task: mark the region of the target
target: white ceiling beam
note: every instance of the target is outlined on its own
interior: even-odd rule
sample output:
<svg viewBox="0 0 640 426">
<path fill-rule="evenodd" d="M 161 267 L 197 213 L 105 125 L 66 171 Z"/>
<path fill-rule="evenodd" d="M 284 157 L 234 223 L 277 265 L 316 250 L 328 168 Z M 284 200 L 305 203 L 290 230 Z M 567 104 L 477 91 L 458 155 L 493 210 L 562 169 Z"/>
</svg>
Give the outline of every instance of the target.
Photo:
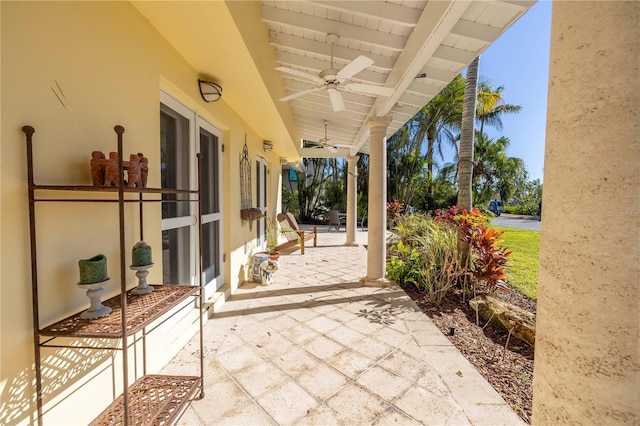
<svg viewBox="0 0 640 426">
<path fill-rule="evenodd" d="M 396 88 L 392 96 L 384 98 L 377 98 L 372 111 L 376 116 L 384 116 L 398 103 L 405 90 L 413 81 L 442 42 L 449 34 L 450 30 L 459 20 L 470 6 L 470 1 L 431 1 L 427 3 L 422 13 L 418 24 L 409 38 L 404 49 L 398 57 L 395 68 L 389 75 L 386 86 Z M 357 137 L 356 142 L 358 147 L 366 141 L 368 130 L 364 124 Z"/>
<path fill-rule="evenodd" d="M 325 55 L 328 59 L 330 56 L 330 46 L 325 42 L 308 39 L 292 35 L 275 32 L 270 32 L 270 41 L 273 45 L 291 49 L 313 53 L 319 55 Z M 371 67 L 379 68 L 383 70 L 391 70 L 395 62 L 395 58 L 376 54 L 370 52 L 365 55 L 375 61 Z M 362 51 L 336 45 L 334 48 L 334 57 L 349 62 L 362 55 Z"/>
<path fill-rule="evenodd" d="M 417 111 L 418 110 L 414 107 L 400 104 L 393 107 L 392 111 L 394 111 L 404 115 L 408 116 L 409 118 L 414 116 Z"/>
<path fill-rule="evenodd" d="M 400 103 L 416 107 L 416 109 L 422 108 L 431 98 L 427 96 L 422 96 L 409 92 L 404 92 L 398 101 Z"/>
<path fill-rule="evenodd" d="M 342 130 L 346 132 L 352 132 L 355 134 L 359 129 L 359 125 L 356 124 L 352 125 L 348 125 L 341 121 L 337 121 L 327 120 L 327 125 L 329 130 L 333 129 L 338 130 Z M 320 129 L 324 129 L 324 121 L 319 121 L 316 117 L 312 118 L 309 118 L 305 116 L 296 116 L 301 124 L 309 127 L 315 125 Z"/>
<path fill-rule="evenodd" d="M 337 113 L 328 113 L 318 114 L 316 110 L 302 109 L 297 109 L 292 112 L 294 117 L 297 119 L 306 119 L 310 121 L 317 121 L 319 116 L 328 121 L 333 123 L 340 122 L 344 125 L 350 127 L 355 127 L 360 128 L 364 119 L 360 116 L 354 117 L 346 117 Z"/>
<path fill-rule="evenodd" d="M 411 93 L 425 97 L 431 98 L 437 95 L 441 91 L 441 87 L 428 84 L 421 82 L 416 80 L 410 84 L 406 90 Z"/>
<path fill-rule="evenodd" d="M 473 61 L 476 57 L 476 53 L 469 51 L 448 46 L 442 45 L 436 49 L 432 57 L 444 60 L 450 62 L 467 65 Z"/>
<path fill-rule="evenodd" d="M 452 71 L 434 67 L 429 66 L 425 66 L 420 72 L 426 74 L 425 78 L 441 82 L 445 82 L 447 84 L 451 82 L 458 74 L 458 73 Z"/>
<path fill-rule="evenodd" d="M 364 15 L 368 17 L 408 27 L 414 27 L 419 20 L 421 11 L 417 9 L 406 7 L 392 3 L 368 1 L 311 1 L 311 3 L 320 5 L 330 9 Z"/>
<path fill-rule="evenodd" d="M 502 32 L 500 28 L 493 27 L 488 25 L 481 24 L 467 20 L 461 19 L 452 29 L 450 33 L 473 40 L 480 40 L 487 43 L 491 43 L 499 37 Z"/>
<path fill-rule="evenodd" d="M 507 6 L 514 9 L 522 11 L 526 11 L 535 4 L 539 0 L 497 0 L 496 3 L 502 6 Z"/>
<path fill-rule="evenodd" d="M 321 18 L 267 6 L 262 4 L 262 19 L 267 22 L 298 28 L 304 30 L 308 30 L 326 34 L 331 33 L 337 34 L 342 38 L 357 40 L 365 44 L 377 46 L 397 51 L 401 51 L 406 43 L 407 37 L 377 31 L 366 28 L 354 26 Z"/>
</svg>

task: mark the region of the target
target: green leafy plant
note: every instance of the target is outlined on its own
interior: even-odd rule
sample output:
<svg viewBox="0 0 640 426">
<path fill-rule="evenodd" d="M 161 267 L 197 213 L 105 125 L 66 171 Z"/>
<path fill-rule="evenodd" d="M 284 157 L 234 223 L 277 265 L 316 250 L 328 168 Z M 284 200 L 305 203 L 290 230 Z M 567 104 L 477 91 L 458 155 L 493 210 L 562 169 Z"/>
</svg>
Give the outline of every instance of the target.
<svg viewBox="0 0 640 426">
<path fill-rule="evenodd" d="M 428 300 L 435 304 L 440 304 L 448 292 L 456 283 L 458 270 L 457 265 L 457 238 L 455 230 L 447 227 L 442 227 L 435 223 L 432 219 L 424 215 L 417 214 L 400 216 L 395 229 L 399 241 L 391 246 L 390 250 L 391 258 L 387 266 L 387 276 L 391 279 L 404 284 L 413 286 L 425 294 Z"/>
<path fill-rule="evenodd" d="M 470 245 L 471 255 L 465 268 L 465 273 L 460 274 L 461 278 L 470 275 L 474 278 L 470 282 L 463 278 L 461 285 L 465 293 L 476 290 L 476 284 L 481 283 L 487 291 L 494 292 L 500 281 L 505 280 L 507 261 L 511 253 L 506 247 L 500 245 L 502 241 L 498 238 L 504 233 L 487 227 L 488 221 L 485 214 L 475 207 L 469 212 L 465 210 L 459 211 L 456 205 L 445 211 L 437 210 L 435 219 L 438 223 L 455 228 L 459 232 L 461 241 Z"/>
</svg>

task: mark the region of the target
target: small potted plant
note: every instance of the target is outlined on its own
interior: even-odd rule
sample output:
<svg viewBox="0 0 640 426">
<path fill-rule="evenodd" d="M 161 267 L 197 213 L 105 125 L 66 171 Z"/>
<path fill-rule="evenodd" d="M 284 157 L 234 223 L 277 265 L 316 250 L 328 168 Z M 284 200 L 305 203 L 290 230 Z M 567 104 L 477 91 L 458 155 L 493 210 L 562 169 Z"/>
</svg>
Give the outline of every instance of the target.
<svg viewBox="0 0 640 426">
<path fill-rule="evenodd" d="M 272 219 L 267 215 L 265 213 L 265 217 L 267 225 L 266 229 L 267 233 L 267 246 L 270 259 L 274 260 L 278 260 L 280 256 L 280 252 L 275 249 L 278 245 L 278 237 L 279 235 L 278 222 Z"/>
</svg>

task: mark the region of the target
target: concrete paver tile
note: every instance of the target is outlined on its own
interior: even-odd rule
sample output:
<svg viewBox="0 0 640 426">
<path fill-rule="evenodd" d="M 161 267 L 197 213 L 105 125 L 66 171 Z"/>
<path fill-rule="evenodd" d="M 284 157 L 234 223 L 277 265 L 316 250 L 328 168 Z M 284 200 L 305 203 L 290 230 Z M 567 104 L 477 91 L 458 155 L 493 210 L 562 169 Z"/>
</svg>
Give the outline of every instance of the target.
<svg viewBox="0 0 640 426">
<path fill-rule="evenodd" d="M 318 316 L 316 312 L 308 309 L 304 309 L 301 305 L 297 309 L 293 309 L 286 314 L 291 317 L 295 320 L 303 323 L 308 321 Z"/>
<path fill-rule="evenodd" d="M 272 359 L 271 361 L 290 377 L 294 378 L 307 371 L 311 370 L 319 364 L 319 360 L 305 351 L 297 347 L 295 347 L 287 352 Z"/>
<path fill-rule="evenodd" d="M 394 405 L 404 412 L 422 423 L 430 425 L 441 425 L 446 424 L 447 420 L 459 410 L 457 406 L 451 401 L 437 396 L 430 393 L 426 390 L 419 387 L 412 387 L 402 396 L 394 402 Z"/>
<path fill-rule="evenodd" d="M 347 384 L 348 380 L 345 376 L 328 367 L 324 364 L 318 364 L 316 367 L 304 373 L 295 380 L 311 394 L 320 400 L 326 400 L 335 394 L 343 387 Z"/>
<path fill-rule="evenodd" d="M 325 334 L 330 331 L 342 325 L 338 322 L 333 320 L 323 315 L 320 315 L 310 320 L 305 322 L 305 325 L 321 334 Z"/>
<path fill-rule="evenodd" d="M 346 376 L 354 380 L 358 376 L 370 366 L 372 365 L 373 361 L 363 355 L 349 349 L 344 349 L 344 350 L 332 357 L 325 360 L 326 364 L 339 371 Z"/>
<path fill-rule="evenodd" d="M 217 356 L 218 363 L 232 374 L 254 366 L 264 361 L 250 346 L 239 346 L 233 350 Z"/>
<path fill-rule="evenodd" d="M 393 408 L 390 408 L 381 414 L 379 418 L 375 421 L 374 425 L 377 426 L 417 426 L 421 424 L 413 419 Z"/>
<path fill-rule="evenodd" d="M 406 325 L 407 329 L 419 346 L 435 345 L 450 346 L 451 342 L 447 338 L 440 330 L 429 321 L 422 319 L 417 320 L 405 320 L 404 323 Z"/>
<path fill-rule="evenodd" d="M 301 347 L 318 358 L 323 360 L 332 356 L 341 351 L 344 347 L 340 344 L 330 339 L 323 336 L 310 340 Z"/>
<path fill-rule="evenodd" d="M 279 425 L 289 425 L 293 424 L 304 416 L 320 403 L 294 382 L 288 381 L 283 385 L 257 399 L 258 404 L 268 413 L 274 418 Z"/>
<path fill-rule="evenodd" d="M 391 346 L 400 348 L 407 344 L 411 339 L 412 341 L 412 336 L 387 327 L 385 327 L 372 334 L 372 336 L 379 340 L 388 344 Z"/>
<path fill-rule="evenodd" d="M 353 383 L 349 383 L 334 396 L 326 401 L 327 406 L 337 412 L 349 425 L 360 425 L 371 424 L 373 420 L 387 409 L 388 405 L 385 401 L 361 388 Z"/>
<path fill-rule="evenodd" d="M 471 404 L 463 403 L 459 405 L 464 411 L 464 413 L 471 424 L 478 425 L 490 424 L 496 426 L 513 426 L 526 425 L 508 404 L 499 404 L 495 405 L 491 404 Z"/>
<path fill-rule="evenodd" d="M 201 400 L 196 400 L 192 401 L 191 406 L 196 414 L 202 419 L 221 418 L 228 412 L 239 408 L 251 402 L 251 398 L 230 378 L 222 381 L 213 381 L 205 382 L 205 398 Z"/>
<path fill-rule="evenodd" d="M 330 409 L 323 405 L 319 405 L 313 409 L 303 418 L 295 425 L 297 426 L 347 426 L 337 415 L 334 411 Z"/>
<path fill-rule="evenodd" d="M 339 322 L 344 323 L 351 321 L 355 318 L 355 314 L 351 312 L 346 311 L 343 309 L 338 308 L 334 305 L 337 309 L 326 314 L 327 317 Z"/>
<path fill-rule="evenodd" d="M 504 400 L 460 353 L 455 347 L 444 348 L 442 347 L 434 347 L 427 350 L 426 358 L 433 369 L 439 376 L 447 388 L 452 398 L 460 403 L 497 405 L 504 404 Z"/>
<path fill-rule="evenodd" d="M 326 336 L 348 347 L 357 342 L 365 337 L 365 335 L 348 327 L 344 326 L 340 326 L 325 334 Z"/>
<path fill-rule="evenodd" d="M 397 375 L 389 371 L 378 366 L 373 366 L 363 373 L 357 380 L 357 382 L 370 391 L 388 401 L 392 401 L 393 400 L 405 392 L 412 384 L 412 382 L 405 378 Z"/>
<path fill-rule="evenodd" d="M 205 424 L 202 419 L 201 420 L 190 405 L 182 415 L 176 424 L 178 426 L 204 426 Z"/>
<path fill-rule="evenodd" d="M 263 409 L 256 404 L 252 403 L 243 406 L 226 414 L 225 416 L 221 418 L 214 416 L 204 419 L 206 425 L 227 426 L 254 425 L 266 426 L 269 425 L 276 425 L 272 418 L 263 411 Z"/>
<path fill-rule="evenodd" d="M 417 360 L 398 350 L 397 350 L 378 361 L 378 365 L 379 365 L 388 370 L 406 378 L 413 382 L 413 381 L 417 380 L 428 367 L 423 361 Z"/>
<path fill-rule="evenodd" d="M 304 343 L 318 336 L 318 333 L 301 323 L 297 323 L 293 326 L 279 333 L 286 338 L 294 344 L 299 345 Z M 292 319 L 291 321 L 296 321 Z"/>
<path fill-rule="evenodd" d="M 376 361 L 385 356 L 395 349 L 389 345 L 373 338 L 369 337 L 365 337 L 365 338 L 351 345 L 350 344 L 350 348 L 366 356 L 375 361 Z"/>
<path fill-rule="evenodd" d="M 293 347 L 293 344 L 286 338 L 274 331 L 275 332 L 268 332 L 267 336 L 254 342 L 256 352 L 266 359 L 270 359 L 286 352 Z"/>
<path fill-rule="evenodd" d="M 443 382 L 439 375 L 429 366 L 416 381 L 416 385 L 417 385 L 436 395 L 444 398 L 449 395 L 449 390 Z"/>
<path fill-rule="evenodd" d="M 257 398 L 266 392 L 277 387 L 289 379 L 288 377 L 275 366 L 269 363 L 263 361 L 251 367 L 234 374 L 233 377 L 245 390 L 252 398 Z"/>
<path fill-rule="evenodd" d="M 285 314 L 278 314 L 280 315 L 265 320 L 264 324 L 271 329 L 277 332 L 280 332 L 292 327 L 299 323 L 293 319 L 289 316 Z"/>
</svg>

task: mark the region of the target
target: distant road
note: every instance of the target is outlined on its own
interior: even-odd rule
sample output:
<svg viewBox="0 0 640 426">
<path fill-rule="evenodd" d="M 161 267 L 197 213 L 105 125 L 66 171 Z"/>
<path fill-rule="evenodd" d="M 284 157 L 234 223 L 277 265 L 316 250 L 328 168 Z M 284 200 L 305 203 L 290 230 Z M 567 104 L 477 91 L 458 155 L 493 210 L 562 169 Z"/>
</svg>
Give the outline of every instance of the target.
<svg viewBox="0 0 640 426">
<path fill-rule="evenodd" d="M 503 214 L 499 217 L 497 217 L 490 222 L 492 225 L 504 227 L 517 228 L 531 230 L 539 232 L 541 223 L 537 218 L 532 216 L 516 215 Z"/>
</svg>

